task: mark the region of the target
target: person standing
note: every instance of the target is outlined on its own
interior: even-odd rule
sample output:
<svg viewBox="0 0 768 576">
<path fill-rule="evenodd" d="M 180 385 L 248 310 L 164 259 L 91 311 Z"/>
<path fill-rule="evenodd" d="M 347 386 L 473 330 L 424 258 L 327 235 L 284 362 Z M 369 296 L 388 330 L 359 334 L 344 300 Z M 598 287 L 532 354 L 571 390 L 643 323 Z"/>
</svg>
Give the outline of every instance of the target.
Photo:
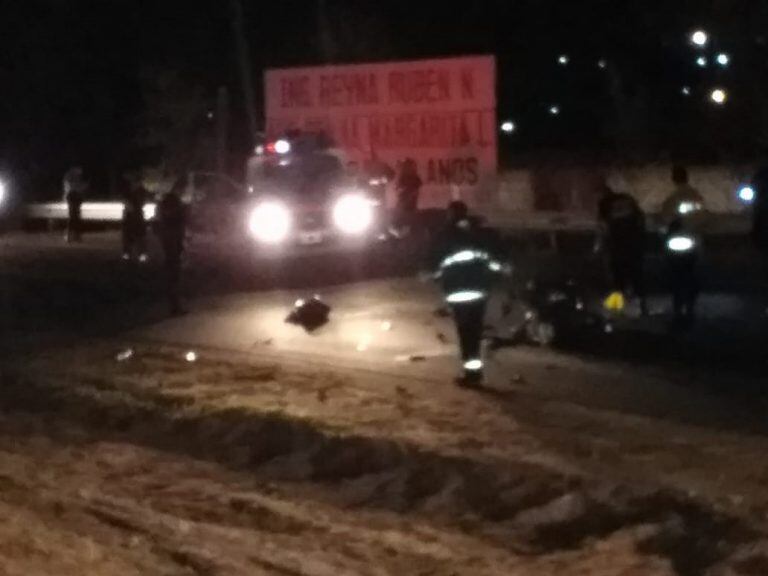
<svg viewBox="0 0 768 576">
<path fill-rule="evenodd" d="M 80 242 L 82 238 L 82 206 L 86 192 L 87 192 L 88 184 L 84 177 L 82 167 L 76 165 L 65 173 L 62 184 L 64 196 L 68 212 L 68 221 L 66 239 L 67 243 Z"/>
<path fill-rule="evenodd" d="M 448 223 L 435 240 L 430 257 L 430 268 L 441 283 L 445 300 L 452 312 L 459 339 L 463 373 L 456 381 L 460 386 L 473 387 L 483 384 L 484 366 L 481 349 L 488 295 L 495 275 L 503 272 L 505 268 L 495 256 L 496 246 L 488 230 L 484 230 L 469 214 L 466 204 L 455 200 L 448 206 Z"/>
<path fill-rule="evenodd" d="M 402 165 L 400 174 L 396 182 L 397 200 L 395 211 L 394 225 L 392 230 L 394 235 L 399 237 L 404 236 L 409 234 L 415 222 L 415 217 L 417 212 L 420 192 L 423 183 L 419 175 L 416 162 L 411 158 L 406 158 Z"/>
<path fill-rule="evenodd" d="M 159 203 L 157 210 L 158 233 L 164 257 L 164 266 L 166 278 L 166 287 L 170 313 L 174 315 L 179 315 L 184 313 L 181 303 L 181 272 L 184 249 L 187 219 L 186 209 L 175 186 L 171 191 L 166 194 Z"/>
<path fill-rule="evenodd" d="M 122 226 L 123 240 L 123 259 L 127 261 L 137 259 L 141 264 L 148 260 L 146 248 L 146 225 L 144 209 L 149 193 L 143 185 L 140 177 L 127 179 L 126 187 L 124 193 L 124 201 Z"/>
<path fill-rule="evenodd" d="M 608 184 L 604 182 L 602 196 L 599 202 L 598 211 L 599 233 L 598 244 L 606 255 L 613 291 L 625 295 L 630 288 L 639 301 L 642 316 L 648 314 L 644 277 L 644 267 L 646 236 L 645 215 L 636 200 L 628 194 L 614 192 Z"/>
<path fill-rule="evenodd" d="M 665 257 L 668 281 L 672 297 L 674 320 L 674 326 L 687 329 L 694 323 L 696 305 L 700 291 L 698 268 L 701 250 L 701 233 L 706 214 L 703 196 L 689 184 L 688 173 L 684 166 L 675 165 L 672 171 L 672 179 L 675 187 L 662 206 L 662 215 L 665 243 Z"/>
</svg>

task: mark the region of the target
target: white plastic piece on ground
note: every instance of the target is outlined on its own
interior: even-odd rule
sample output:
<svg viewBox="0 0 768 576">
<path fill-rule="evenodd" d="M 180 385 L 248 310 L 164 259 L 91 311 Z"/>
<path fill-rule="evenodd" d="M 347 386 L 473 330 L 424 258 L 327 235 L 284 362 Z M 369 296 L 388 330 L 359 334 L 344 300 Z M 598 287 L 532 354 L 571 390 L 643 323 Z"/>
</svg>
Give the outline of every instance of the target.
<svg viewBox="0 0 768 576">
<path fill-rule="evenodd" d="M 124 362 L 131 359 L 134 355 L 134 351 L 130 348 L 126 348 L 118 353 L 115 358 L 119 362 Z"/>
<path fill-rule="evenodd" d="M 187 362 L 192 363 L 196 362 L 198 360 L 198 356 L 196 352 L 194 351 L 187 351 L 184 357 Z"/>
<path fill-rule="evenodd" d="M 482 299 L 486 296 L 485 292 L 468 290 L 469 291 L 460 291 L 452 293 L 447 296 L 446 301 L 453 304 L 460 303 L 468 303 L 477 301 Z"/>
<path fill-rule="evenodd" d="M 386 332 L 391 330 L 392 328 L 392 322 L 388 321 L 383 321 L 385 322 L 382 322 L 380 327 L 382 331 Z"/>
<path fill-rule="evenodd" d="M 667 247 L 670 251 L 677 252 L 689 252 L 695 247 L 695 243 L 694 239 L 688 236 L 674 236 L 669 238 L 667 242 Z"/>
</svg>

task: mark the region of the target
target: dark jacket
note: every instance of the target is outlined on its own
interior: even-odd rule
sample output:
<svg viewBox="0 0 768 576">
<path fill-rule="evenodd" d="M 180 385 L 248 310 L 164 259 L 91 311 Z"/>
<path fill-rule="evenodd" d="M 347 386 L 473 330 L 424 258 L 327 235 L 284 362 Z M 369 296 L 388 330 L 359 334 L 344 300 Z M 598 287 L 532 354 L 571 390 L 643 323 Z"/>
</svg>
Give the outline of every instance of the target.
<svg viewBox="0 0 768 576">
<path fill-rule="evenodd" d="M 606 247 L 611 254 L 631 256 L 640 255 L 644 249 L 646 232 L 645 215 L 634 198 L 627 194 L 609 192 L 599 201 L 598 216 L 603 229 Z"/>
<path fill-rule="evenodd" d="M 438 235 L 433 244 L 430 256 L 430 269 L 436 273 L 441 283 L 444 292 L 448 295 L 462 291 L 473 291 L 488 292 L 495 278 L 502 270 L 502 261 L 499 257 L 501 251 L 498 239 L 492 231 L 482 227 L 474 219 L 466 218 L 450 224 Z"/>
<path fill-rule="evenodd" d="M 183 252 L 186 227 L 186 209 L 177 193 L 172 192 L 165 195 L 159 203 L 157 210 L 158 234 L 166 255 L 179 255 Z"/>
<path fill-rule="evenodd" d="M 144 207 L 147 201 L 149 194 L 147 190 L 141 185 L 128 187 L 124 194 L 124 204 L 123 217 L 125 221 L 129 221 L 133 223 L 144 223 Z"/>
</svg>

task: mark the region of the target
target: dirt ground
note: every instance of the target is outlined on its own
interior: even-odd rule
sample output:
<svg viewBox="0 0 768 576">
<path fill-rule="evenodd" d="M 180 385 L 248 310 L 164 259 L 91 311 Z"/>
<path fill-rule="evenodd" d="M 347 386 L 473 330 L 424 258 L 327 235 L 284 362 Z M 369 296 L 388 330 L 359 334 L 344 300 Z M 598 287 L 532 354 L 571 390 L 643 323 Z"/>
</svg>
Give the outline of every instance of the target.
<svg viewBox="0 0 768 576">
<path fill-rule="evenodd" d="M 280 364 L 204 350 L 190 363 L 181 349 L 133 343 L 131 358 L 119 362 L 115 356 L 129 344 L 105 340 L 77 348 L 18 358 L 0 369 L 0 575 L 151 574 L 241 575 L 591 575 L 755 576 L 768 574 L 768 463 L 762 457 L 768 444 L 762 432 L 724 421 L 703 423 L 662 414 L 632 414 L 540 393 L 537 383 L 545 379 L 600 385 L 610 380 L 618 387 L 636 375 L 558 367 L 519 375 L 506 388 L 474 393 L 430 380 L 351 370 L 340 372 L 308 365 Z M 669 412 L 705 414 L 713 407 L 703 400 L 688 406 L 683 393 L 670 395 Z"/>
</svg>

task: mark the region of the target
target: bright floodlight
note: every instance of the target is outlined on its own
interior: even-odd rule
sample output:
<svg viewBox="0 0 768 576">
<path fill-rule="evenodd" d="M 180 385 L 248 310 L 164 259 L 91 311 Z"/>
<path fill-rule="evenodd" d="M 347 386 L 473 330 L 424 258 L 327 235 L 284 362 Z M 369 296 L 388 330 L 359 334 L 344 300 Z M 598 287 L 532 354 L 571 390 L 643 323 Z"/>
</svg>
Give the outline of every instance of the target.
<svg viewBox="0 0 768 576">
<path fill-rule="evenodd" d="M 514 123 L 514 122 L 508 120 L 508 121 L 503 122 L 500 127 L 501 131 L 505 133 L 513 133 L 516 127 Z"/>
<path fill-rule="evenodd" d="M 702 47 L 706 45 L 709 39 L 708 35 L 705 31 L 701 30 L 696 30 L 698 31 L 693 32 L 691 36 L 691 41 L 694 45 Z"/>
<path fill-rule="evenodd" d="M 549 113 L 552 115 L 559 115 L 560 111 L 560 107 L 558 105 L 554 105 L 549 108 Z"/>
<path fill-rule="evenodd" d="M 569 65 L 568 64 L 570 60 L 568 55 L 564 54 L 558 57 L 558 63 L 563 66 Z"/>
<path fill-rule="evenodd" d="M 718 64 L 724 67 L 728 66 L 730 62 L 730 56 L 726 53 L 721 53 L 719 54 L 718 54 L 716 59 Z"/>
<path fill-rule="evenodd" d="M 699 67 L 703 68 L 707 66 L 708 62 L 707 58 L 703 56 L 699 56 L 696 61 L 696 63 Z"/>
<path fill-rule="evenodd" d="M 276 153 L 281 154 L 286 154 L 290 152 L 291 148 L 291 143 L 286 140 L 280 140 L 276 141 L 274 145 L 274 149 Z"/>
<path fill-rule="evenodd" d="M 349 194 L 340 198 L 336 203 L 333 209 L 333 217 L 335 225 L 343 232 L 347 234 L 361 234 L 370 228 L 373 223 L 374 216 L 372 203 L 365 197 L 355 194 Z"/>
<path fill-rule="evenodd" d="M 720 105 L 724 104 L 727 100 L 727 92 L 722 89 L 714 89 L 710 96 L 711 100 L 716 104 Z"/>
<path fill-rule="evenodd" d="M 278 243 L 284 240 L 288 235 L 291 225 L 291 215 L 289 211 L 285 206 L 278 202 L 270 201 L 265 201 L 254 208 L 250 216 L 249 227 L 251 234 L 258 240 L 268 243 Z"/>
<path fill-rule="evenodd" d="M 753 187 L 749 185 L 745 185 L 740 188 L 738 192 L 738 199 L 744 203 L 749 204 L 753 202 L 755 198 L 755 191 Z"/>
</svg>

